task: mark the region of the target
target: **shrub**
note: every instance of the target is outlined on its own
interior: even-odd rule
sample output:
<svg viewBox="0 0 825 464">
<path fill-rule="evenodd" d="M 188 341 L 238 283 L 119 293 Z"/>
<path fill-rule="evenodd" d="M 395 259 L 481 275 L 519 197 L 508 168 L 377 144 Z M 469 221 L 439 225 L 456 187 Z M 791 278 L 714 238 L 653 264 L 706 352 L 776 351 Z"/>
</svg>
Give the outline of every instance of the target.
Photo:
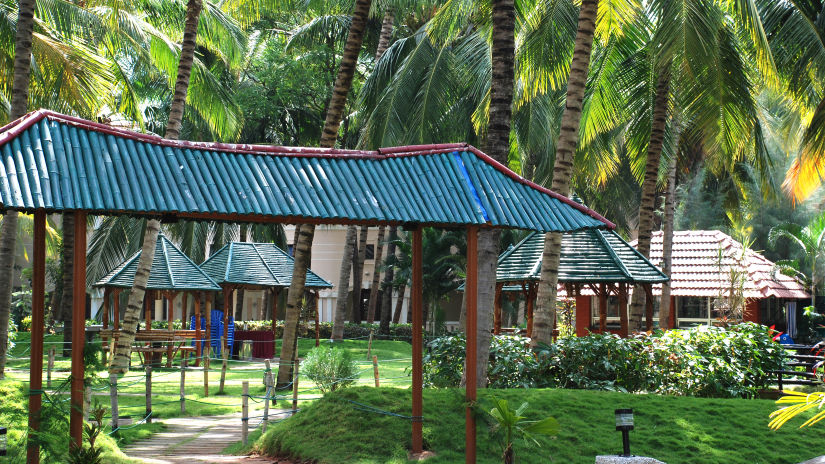
<svg viewBox="0 0 825 464">
<path fill-rule="evenodd" d="M 527 347 L 527 339 L 509 336 L 495 336 L 491 345 L 488 378 L 490 387 L 547 387 L 641 392 L 712 397 L 749 397 L 768 385 L 769 371 L 780 369 L 782 365 L 782 347 L 772 340 L 768 328 L 757 324 L 743 323 L 726 328 L 702 326 L 689 329 L 643 334 L 624 339 L 612 334 L 562 338 L 550 345 L 542 345 L 533 352 Z M 430 342 L 424 361 L 424 377 L 427 384 L 434 387 L 458 386 L 463 371 L 464 353 L 464 337 L 441 337 Z"/>
<path fill-rule="evenodd" d="M 311 350 L 304 359 L 301 365 L 301 371 L 318 386 L 322 393 L 328 393 L 348 386 L 354 383 L 357 375 L 355 362 L 353 361 L 349 352 L 338 348 L 332 348 L 322 345 Z"/>
</svg>

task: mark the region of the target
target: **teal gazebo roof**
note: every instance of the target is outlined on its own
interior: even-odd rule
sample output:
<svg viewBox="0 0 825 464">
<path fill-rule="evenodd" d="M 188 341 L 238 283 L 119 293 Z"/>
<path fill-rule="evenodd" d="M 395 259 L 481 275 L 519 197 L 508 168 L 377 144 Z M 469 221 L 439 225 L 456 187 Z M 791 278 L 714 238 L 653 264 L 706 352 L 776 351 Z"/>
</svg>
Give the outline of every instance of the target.
<svg viewBox="0 0 825 464">
<path fill-rule="evenodd" d="M 201 265 L 201 269 L 219 284 L 262 287 L 290 287 L 295 259 L 275 245 L 270 243 L 231 242 L 220 249 Z M 308 269 L 306 276 L 306 287 L 315 289 L 332 288 L 332 284 Z"/>
<path fill-rule="evenodd" d="M 589 229 L 563 234 L 558 283 L 572 283 L 576 284 L 593 283 L 660 283 L 669 280 L 664 273 L 612 230 Z M 500 255 L 497 270 L 497 282 L 514 283 L 540 280 L 542 255 L 544 246 L 544 234 L 532 232 L 524 239 Z"/>
<path fill-rule="evenodd" d="M 209 291 L 219 291 L 220 287 L 199 267 L 192 261 L 163 234 L 159 233 L 157 241 L 149 279 L 146 288 L 151 290 L 190 291 L 200 290 Z M 133 283 L 141 251 L 122 263 L 93 285 L 97 287 L 108 287 L 131 288 Z"/>
</svg>

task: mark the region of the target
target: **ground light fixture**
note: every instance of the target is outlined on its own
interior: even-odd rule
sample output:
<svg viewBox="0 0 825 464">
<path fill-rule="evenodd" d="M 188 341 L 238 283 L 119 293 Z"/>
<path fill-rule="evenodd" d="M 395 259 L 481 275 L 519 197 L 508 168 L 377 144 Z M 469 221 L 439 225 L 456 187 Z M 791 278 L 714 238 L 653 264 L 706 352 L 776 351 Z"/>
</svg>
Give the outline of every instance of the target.
<svg viewBox="0 0 825 464">
<path fill-rule="evenodd" d="M 7 454 L 7 431 L 6 427 L 0 427 L 0 456 L 6 456 Z"/>
<path fill-rule="evenodd" d="M 616 430 L 622 432 L 623 452 L 622 456 L 629 457 L 630 455 L 629 431 L 634 429 L 634 417 L 632 409 L 616 409 L 615 414 Z"/>
</svg>

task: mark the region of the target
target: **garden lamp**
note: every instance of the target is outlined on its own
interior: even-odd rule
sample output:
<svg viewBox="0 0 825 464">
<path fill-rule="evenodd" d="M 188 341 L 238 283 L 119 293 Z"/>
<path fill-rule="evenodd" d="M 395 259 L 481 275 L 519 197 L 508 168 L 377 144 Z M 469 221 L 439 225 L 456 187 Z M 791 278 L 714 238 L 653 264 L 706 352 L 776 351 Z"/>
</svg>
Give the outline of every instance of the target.
<svg viewBox="0 0 825 464">
<path fill-rule="evenodd" d="M 4 427 L 0 427 L 0 456 L 6 456 L 7 454 L 7 429 Z"/>
<path fill-rule="evenodd" d="M 632 409 L 616 409 L 615 412 L 616 430 L 622 432 L 623 450 L 622 456 L 629 457 L 630 455 L 629 431 L 634 429 L 634 418 Z"/>
</svg>

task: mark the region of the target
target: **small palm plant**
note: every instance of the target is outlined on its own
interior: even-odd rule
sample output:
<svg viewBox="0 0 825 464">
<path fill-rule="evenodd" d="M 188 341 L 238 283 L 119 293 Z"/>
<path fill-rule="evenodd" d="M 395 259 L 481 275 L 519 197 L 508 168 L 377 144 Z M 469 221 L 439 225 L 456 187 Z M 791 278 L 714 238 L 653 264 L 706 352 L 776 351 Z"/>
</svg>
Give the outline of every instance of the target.
<svg viewBox="0 0 825 464">
<path fill-rule="evenodd" d="M 800 428 L 814 425 L 825 418 L 825 392 L 820 392 L 806 393 L 791 391 L 785 391 L 783 396 L 777 400 L 777 404 L 788 405 L 771 413 L 769 427 L 774 430 L 778 429 L 790 420 L 807 411 L 814 409 L 820 410 L 801 425 Z"/>
<path fill-rule="evenodd" d="M 515 462 L 513 447 L 513 442 L 517 435 L 540 446 L 535 435 L 554 436 L 558 433 L 559 425 L 556 419 L 552 416 L 536 421 L 527 420 L 523 415 L 529 406 L 527 402 L 523 402 L 519 408 L 515 410 L 511 409 L 507 400 L 493 398 L 494 407 L 488 412 L 495 421 L 492 431 L 503 431 L 503 464 L 511 464 Z"/>
</svg>

